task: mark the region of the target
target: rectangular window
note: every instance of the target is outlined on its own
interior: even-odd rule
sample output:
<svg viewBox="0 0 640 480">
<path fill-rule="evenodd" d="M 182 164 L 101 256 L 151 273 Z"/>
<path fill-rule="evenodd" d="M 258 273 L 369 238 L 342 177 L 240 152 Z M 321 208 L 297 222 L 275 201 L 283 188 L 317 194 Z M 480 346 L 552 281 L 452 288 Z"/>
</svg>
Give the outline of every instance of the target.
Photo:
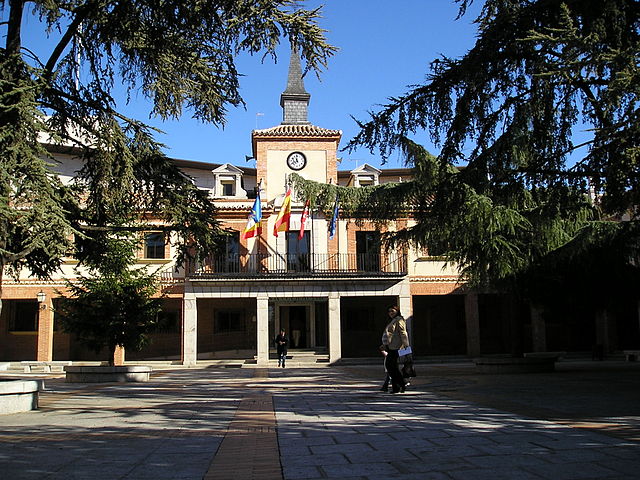
<svg viewBox="0 0 640 480">
<path fill-rule="evenodd" d="M 308 271 L 310 266 L 310 235 L 305 235 L 302 239 L 298 239 L 299 231 L 286 232 L 287 258 L 287 267 L 289 271 Z"/>
<path fill-rule="evenodd" d="M 368 186 L 373 186 L 375 183 L 374 177 L 369 175 L 365 176 L 360 176 L 358 179 L 359 186 L 363 187 Z"/>
<path fill-rule="evenodd" d="M 153 232 L 151 233 L 146 233 L 144 238 L 145 248 L 145 258 L 150 259 L 165 259 L 165 241 L 164 234 L 159 232 Z"/>
<path fill-rule="evenodd" d="M 164 310 L 158 313 L 158 326 L 157 333 L 180 333 L 180 311 L 164 311 Z"/>
<path fill-rule="evenodd" d="M 240 233 L 241 232 L 235 232 L 231 232 L 226 235 L 225 254 L 223 265 L 223 271 L 229 273 L 239 272 Z"/>
<path fill-rule="evenodd" d="M 38 302 L 34 300 L 16 300 L 10 302 L 10 313 L 9 330 L 13 332 L 36 332 L 38 329 Z"/>
<path fill-rule="evenodd" d="M 230 181 L 224 181 L 221 183 L 222 187 L 222 195 L 225 196 L 233 196 L 235 195 L 234 188 L 234 182 Z"/>
<path fill-rule="evenodd" d="M 356 234 L 356 252 L 358 271 L 365 271 L 376 272 L 380 271 L 380 251 L 381 239 L 380 232 L 376 231 L 358 231 Z"/>
<path fill-rule="evenodd" d="M 245 332 L 244 312 L 240 310 L 215 310 L 214 325 L 214 333 L 220 333 Z"/>
</svg>

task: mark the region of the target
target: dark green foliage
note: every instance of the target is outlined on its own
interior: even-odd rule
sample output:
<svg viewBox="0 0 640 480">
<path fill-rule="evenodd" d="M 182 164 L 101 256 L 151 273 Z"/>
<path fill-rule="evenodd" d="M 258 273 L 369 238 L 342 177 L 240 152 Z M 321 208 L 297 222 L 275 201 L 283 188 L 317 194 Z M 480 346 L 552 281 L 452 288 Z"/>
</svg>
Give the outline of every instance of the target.
<svg viewBox="0 0 640 480">
<path fill-rule="evenodd" d="M 67 217 L 66 205 L 69 200 L 69 191 L 61 185 L 56 176 L 51 175 L 44 149 L 36 141 L 38 132 L 46 130 L 41 114 L 37 108 L 37 86 L 25 76 L 25 68 L 16 56 L 6 57 L 0 65 L 0 193 L 0 272 L 7 266 L 10 273 L 16 274 L 25 265 L 38 277 L 45 277 L 59 266 L 60 259 L 69 248 L 68 236 L 73 230 Z"/>
<path fill-rule="evenodd" d="M 415 243 L 460 265 L 462 277 L 476 285 L 499 287 L 522 285 L 515 279 L 548 274 L 569 282 L 566 272 L 579 270 L 589 256 L 601 257 L 602 238 L 608 247 L 618 249 L 616 257 L 600 264 L 601 272 L 636 271 L 635 252 L 638 244 L 636 207 L 640 199 L 639 135 L 640 79 L 638 73 L 640 6 L 635 0 L 485 0 L 476 23 L 479 30 L 475 46 L 460 59 L 441 58 L 434 61 L 424 84 L 413 86 L 407 94 L 393 99 L 378 112 L 374 112 L 347 148 L 366 146 L 385 157 L 398 148 L 415 171 L 413 190 L 406 185 L 385 188 L 385 199 L 399 206 L 411 202 L 415 209 L 416 225 L 387 237 L 387 241 Z M 424 134 L 441 150 L 437 158 L 430 155 L 415 142 Z M 370 216 L 377 221 L 391 218 L 392 206 L 384 210 L 370 209 Z M 458 0 L 462 16 L 472 0 Z M 629 219 L 614 229 L 609 219 Z M 564 254 L 562 263 L 554 256 L 560 252 L 582 252 L 574 255 Z M 530 297 L 543 295 L 528 288 Z"/>
<path fill-rule="evenodd" d="M 151 115 L 174 119 L 187 112 L 197 119 L 223 126 L 228 107 L 243 106 L 234 59 L 241 51 L 275 56 L 275 48 L 283 37 L 296 43 L 310 70 L 320 71 L 335 49 L 325 42 L 323 31 L 316 24 L 319 12 L 300 9 L 297 0 L 151 1 L 21 1 L 0 1 L 4 21 L 0 27 L 5 42 L 0 51 L 0 267 L 10 266 L 13 273 L 26 266 L 38 277 L 47 277 L 59 266 L 61 257 L 70 251 L 74 234 L 87 246 L 77 257 L 91 265 L 99 263 L 105 235 L 118 230 L 129 231 L 149 229 L 149 222 L 164 221 L 176 244 L 178 264 L 188 255 L 206 256 L 216 249 L 222 237 L 212 202 L 166 158 L 148 125 L 120 114 L 112 91 L 115 84 L 124 86 L 129 95 L 141 95 L 152 102 Z M 79 157 L 85 162 L 75 184 L 61 185 L 54 173 L 56 169 L 37 137 L 44 131 L 50 136 L 48 150 Z M 25 42 L 20 27 L 28 16 L 32 26 L 40 25 L 49 47 L 37 50 Z"/>
<path fill-rule="evenodd" d="M 113 364 L 115 348 L 119 345 L 127 350 L 138 351 L 148 343 L 150 333 L 157 329 L 162 298 L 153 296 L 158 292 L 159 282 L 157 275 L 149 273 L 146 268 L 135 267 L 135 252 L 137 247 L 134 241 L 121 237 L 104 238 L 101 263 L 90 271 L 90 275 L 82 275 L 74 282 L 67 282 L 70 296 L 63 299 L 59 304 L 58 310 L 62 327 L 65 331 L 75 334 L 79 341 L 97 353 L 105 350 L 109 363 Z"/>
</svg>

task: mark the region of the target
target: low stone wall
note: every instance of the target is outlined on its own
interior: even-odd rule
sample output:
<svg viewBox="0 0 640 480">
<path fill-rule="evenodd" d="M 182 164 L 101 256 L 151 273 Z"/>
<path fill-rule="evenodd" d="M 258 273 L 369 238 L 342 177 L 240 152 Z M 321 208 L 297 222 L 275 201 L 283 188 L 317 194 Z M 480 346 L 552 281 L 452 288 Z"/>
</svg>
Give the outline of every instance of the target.
<svg viewBox="0 0 640 480">
<path fill-rule="evenodd" d="M 30 411 L 38 408 L 38 399 L 39 391 L 44 389 L 44 380 L 2 380 L 0 383 L 0 414 L 9 414 Z"/>
<path fill-rule="evenodd" d="M 480 373 L 499 374 L 528 373 L 543 373 L 555 371 L 555 364 L 558 358 L 557 356 L 532 356 L 522 357 L 500 356 L 487 356 L 474 359 L 476 367 Z"/>
<path fill-rule="evenodd" d="M 149 380 L 152 369 L 150 366 L 137 366 L 68 366 L 64 368 L 66 375 L 66 382 L 73 383 L 98 383 L 121 382 L 145 382 Z"/>
</svg>

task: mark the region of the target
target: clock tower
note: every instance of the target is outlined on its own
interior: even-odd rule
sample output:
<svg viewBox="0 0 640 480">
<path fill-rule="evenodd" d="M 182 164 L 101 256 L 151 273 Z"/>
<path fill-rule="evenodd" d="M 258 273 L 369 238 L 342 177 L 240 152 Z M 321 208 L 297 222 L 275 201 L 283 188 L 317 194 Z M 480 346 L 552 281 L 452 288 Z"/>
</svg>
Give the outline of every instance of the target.
<svg viewBox="0 0 640 480">
<path fill-rule="evenodd" d="M 252 141 L 253 155 L 256 160 L 257 181 L 262 180 L 263 200 L 270 201 L 284 193 L 285 180 L 288 175 L 296 173 L 308 179 L 323 183 L 331 181 L 337 184 L 337 151 L 342 132 L 338 130 L 330 130 L 312 125 L 308 120 L 308 107 L 311 95 L 305 91 L 299 53 L 296 47 L 292 45 L 290 61 L 286 87 L 280 98 L 280 104 L 283 110 L 283 122 L 278 126 L 252 131 Z"/>
</svg>

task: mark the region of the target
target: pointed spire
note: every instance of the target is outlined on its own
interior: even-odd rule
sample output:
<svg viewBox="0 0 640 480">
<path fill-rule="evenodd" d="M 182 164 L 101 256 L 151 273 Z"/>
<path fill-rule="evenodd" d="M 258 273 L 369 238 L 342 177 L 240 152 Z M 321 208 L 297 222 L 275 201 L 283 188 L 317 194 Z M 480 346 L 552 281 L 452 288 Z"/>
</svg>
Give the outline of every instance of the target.
<svg viewBox="0 0 640 480">
<path fill-rule="evenodd" d="M 292 42 L 291 47 L 291 55 L 286 89 L 281 95 L 280 104 L 283 109 L 283 119 L 282 124 L 309 124 L 308 117 L 308 106 L 310 98 L 310 94 L 306 92 L 302 76 L 301 61 L 296 45 Z"/>
<path fill-rule="evenodd" d="M 291 44 L 291 51 L 289 68 L 287 82 L 287 86 L 283 94 L 308 94 L 305 89 L 302 76 L 301 61 L 296 44 Z"/>
</svg>

